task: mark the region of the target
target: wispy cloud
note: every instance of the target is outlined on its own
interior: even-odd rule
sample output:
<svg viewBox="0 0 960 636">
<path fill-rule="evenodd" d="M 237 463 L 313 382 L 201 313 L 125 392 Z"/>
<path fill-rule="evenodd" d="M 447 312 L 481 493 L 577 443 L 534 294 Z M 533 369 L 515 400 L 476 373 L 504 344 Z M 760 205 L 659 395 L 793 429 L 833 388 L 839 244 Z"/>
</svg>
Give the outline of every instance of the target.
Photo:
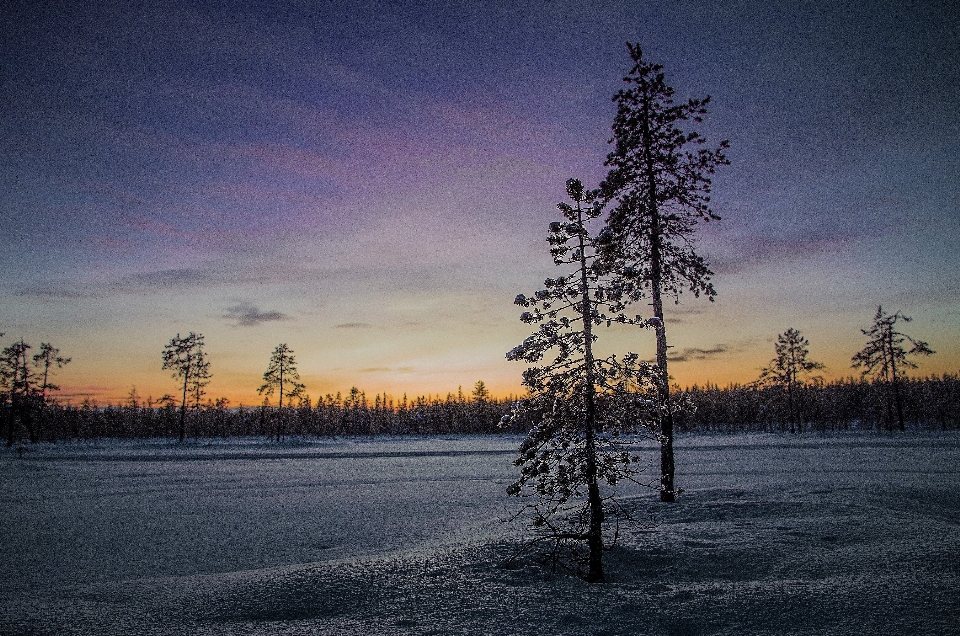
<svg viewBox="0 0 960 636">
<path fill-rule="evenodd" d="M 37 287 L 21 287 L 16 292 L 16 296 L 37 298 L 43 300 L 67 300 L 78 299 L 86 297 L 86 293 L 75 287 L 70 287 L 56 283 L 50 285 Z"/>
<path fill-rule="evenodd" d="M 852 233 L 846 236 L 819 236 L 780 238 L 757 236 L 746 237 L 732 241 L 730 252 L 707 257 L 710 267 L 716 274 L 734 274 L 750 268 L 772 262 L 803 258 L 811 256 L 824 257 L 841 253 L 849 248 L 849 244 L 860 236 Z"/>
<path fill-rule="evenodd" d="M 704 307 L 698 306 L 672 305 L 667 309 L 665 309 L 666 316 L 665 319 L 668 324 L 688 324 L 691 322 L 690 317 L 695 317 L 694 321 L 702 315 L 709 311 Z"/>
<path fill-rule="evenodd" d="M 150 272 L 138 273 L 126 276 L 119 281 L 115 286 L 118 291 L 135 290 L 139 288 L 162 289 L 176 289 L 200 287 L 209 285 L 219 282 L 209 271 L 196 268 L 173 268 Z"/>
<path fill-rule="evenodd" d="M 727 353 L 730 349 L 724 344 L 716 344 L 712 349 L 692 348 L 686 348 L 681 352 L 672 354 L 667 358 L 672 362 L 684 362 L 692 360 L 705 360 L 709 358 Z"/>
<path fill-rule="evenodd" d="M 255 305 L 246 302 L 242 302 L 228 308 L 226 314 L 222 317 L 235 321 L 235 326 L 256 326 L 266 322 L 273 322 L 277 321 L 288 320 L 290 317 L 283 313 L 278 311 L 263 311 Z"/>
<path fill-rule="evenodd" d="M 226 260 L 218 260 L 187 267 L 161 269 L 153 271 L 128 274 L 109 284 L 110 291 L 123 293 L 130 292 L 169 290 L 186 290 L 202 288 L 210 288 L 247 283 L 264 283 L 275 282 L 284 276 L 279 270 L 268 265 L 247 266 Z M 287 271 L 287 280 L 291 275 Z"/>
</svg>

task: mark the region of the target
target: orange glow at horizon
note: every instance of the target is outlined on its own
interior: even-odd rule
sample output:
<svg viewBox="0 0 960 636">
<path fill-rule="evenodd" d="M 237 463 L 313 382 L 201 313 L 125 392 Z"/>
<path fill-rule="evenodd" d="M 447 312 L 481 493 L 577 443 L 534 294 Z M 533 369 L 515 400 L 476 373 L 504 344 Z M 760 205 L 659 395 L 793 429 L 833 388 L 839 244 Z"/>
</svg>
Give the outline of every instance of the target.
<svg viewBox="0 0 960 636">
<path fill-rule="evenodd" d="M 519 398 L 527 392 L 521 384 L 521 374 L 526 365 L 506 363 L 505 370 L 496 373 L 450 376 L 450 383 L 444 383 L 435 379 L 425 380 L 412 373 L 409 379 L 362 378 L 355 373 L 300 374 L 312 403 L 327 395 L 347 395 L 354 386 L 363 392 L 372 406 L 376 395 L 385 395 L 397 405 L 406 396 L 409 402 L 419 397 L 445 399 L 448 394 L 456 397 L 460 391 L 469 400 L 477 381 L 483 381 L 487 389 L 495 399 Z M 68 366 L 53 380 L 63 388 L 52 395 L 61 404 L 79 406 L 87 399 L 100 406 L 127 404 L 134 389 L 140 403 L 145 405 L 149 398 L 155 403 L 164 395 L 171 395 L 179 405 L 182 388 L 174 378 L 155 375 L 146 381 L 132 381 L 124 387 L 119 379 L 112 382 L 106 377 L 98 384 L 75 383 L 68 373 Z M 685 390 L 692 387 L 744 385 L 758 378 L 760 368 L 769 363 L 769 359 L 750 355 L 714 360 L 675 362 L 670 365 L 671 384 Z M 265 398 L 255 390 L 262 382 L 260 375 L 243 375 L 222 371 L 219 377 L 215 374 L 202 403 L 227 398 L 231 407 L 261 405 Z M 960 373 L 960 360 L 938 356 L 925 360 L 918 360 L 919 368 L 907 374 L 911 377 L 924 377 Z M 848 357 L 843 354 L 832 356 L 819 355 L 815 359 L 826 362 L 827 368 L 817 373 L 828 382 L 850 378 L 860 378 L 859 373 L 849 367 Z M 269 397 L 269 403 L 276 405 L 276 395 Z"/>
</svg>

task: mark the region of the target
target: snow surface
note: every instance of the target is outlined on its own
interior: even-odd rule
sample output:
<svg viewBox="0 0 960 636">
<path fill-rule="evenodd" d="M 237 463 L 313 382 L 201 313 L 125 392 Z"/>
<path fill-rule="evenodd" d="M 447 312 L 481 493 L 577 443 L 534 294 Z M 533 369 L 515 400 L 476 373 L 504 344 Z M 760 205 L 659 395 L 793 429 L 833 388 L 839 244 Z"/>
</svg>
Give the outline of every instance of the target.
<svg viewBox="0 0 960 636">
<path fill-rule="evenodd" d="M 608 582 L 593 586 L 524 558 L 505 565 L 528 532 L 521 524 L 501 522 L 520 505 L 503 491 L 517 473 L 511 462 L 521 438 L 505 436 L 312 440 L 270 443 L 257 439 L 176 444 L 168 441 L 79 443 L 27 446 L 22 459 L 13 448 L 0 450 L 0 634 L 960 634 L 960 434 L 856 434 L 830 436 L 698 435 L 679 438 L 677 483 L 686 490 L 677 504 L 660 504 L 651 490 L 628 493 L 657 524 L 627 530 L 605 560 Z"/>
</svg>

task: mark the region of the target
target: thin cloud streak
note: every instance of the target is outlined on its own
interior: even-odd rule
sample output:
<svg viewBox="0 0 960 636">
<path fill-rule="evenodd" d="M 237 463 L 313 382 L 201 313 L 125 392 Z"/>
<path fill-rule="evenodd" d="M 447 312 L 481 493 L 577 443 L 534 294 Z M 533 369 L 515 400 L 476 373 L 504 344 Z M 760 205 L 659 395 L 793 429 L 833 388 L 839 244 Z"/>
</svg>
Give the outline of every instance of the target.
<svg viewBox="0 0 960 636">
<path fill-rule="evenodd" d="M 828 237 L 802 237 L 780 239 L 760 236 L 753 236 L 729 241 L 731 245 L 726 254 L 722 253 L 707 257 L 708 266 L 718 275 L 726 275 L 737 274 L 771 262 L 805 258 L 813 256 L 821 258 L 827 256 L 844 254 L 855 237 L 832 236 Z"/>
<path fill-rule="evenodd" d="M 36 287 L 22 287 L 16 290 L 16 295 L 22 297 L 34 298 L 42 300 L 77 300 L 87 297 L 88 295 L 73 287 L 52 284 Z"/>
<path fill-rule="evenodd" d="M 716 344 L 712 349 L 692 348 L 685 348 L 681 353 L 674 353 L 668 356 L 669 362 L 686 362 L 692 360 L 702 361 L 728 353 L 730 349 L 724 344 Z"/>
<path fill-rule="evenodd" d="M 290 316 L 278 311 L 262 311 L 257 306 L 250 303 L 242 302 L 227 309 L 226 314 L 222 317 L 234 321 L 236 327 L 250 327 L 257 326 L 264 323 L 290 320 Z"/>
</svg>

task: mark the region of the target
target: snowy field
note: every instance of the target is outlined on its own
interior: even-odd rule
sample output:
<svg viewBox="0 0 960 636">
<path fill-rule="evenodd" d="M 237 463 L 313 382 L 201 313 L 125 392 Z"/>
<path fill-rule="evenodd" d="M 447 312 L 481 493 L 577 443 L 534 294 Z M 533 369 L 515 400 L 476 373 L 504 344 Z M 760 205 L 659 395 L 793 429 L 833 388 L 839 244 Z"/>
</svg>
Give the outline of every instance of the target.
<svg viewBox="0 0 960 636">
<path fill-rule="evenodd" d="M 11 448 L 0 453 L 0 634 L 655 634 L 659 635 L 758 634 L 960 634 L 960 434 L 853 434 L 823 437 L 758 435 L 681 437 L 678 441 L 678 484 L 686 490 L 676 505 L 659 504 L 653 490 L 634 493 L 657 525 L 628 531 L 605 560 L 608 582 L 592 586 L 524 559 L 505 567 L 525 533 L 523 526 L 500 521 L 520 505 L 503 492 L 517 470 L 511 465 L 519 437 L 479 437 L 294 441 L 277 444 L 249 440 L 179 445 L 167 441 L 86 443 L 27 446 L 22 458 Z"/>
</svg>

